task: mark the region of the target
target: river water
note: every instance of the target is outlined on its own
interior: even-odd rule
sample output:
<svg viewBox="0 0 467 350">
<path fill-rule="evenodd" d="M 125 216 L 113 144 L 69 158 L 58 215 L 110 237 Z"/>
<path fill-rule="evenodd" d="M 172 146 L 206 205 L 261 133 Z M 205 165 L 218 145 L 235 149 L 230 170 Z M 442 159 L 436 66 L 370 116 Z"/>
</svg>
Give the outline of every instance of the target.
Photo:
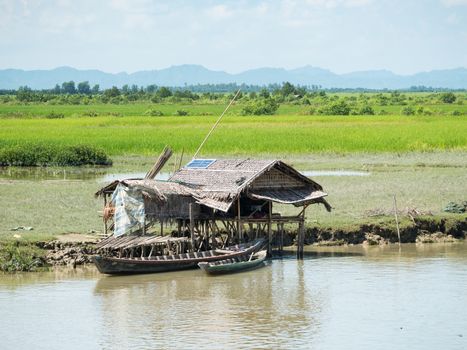
<svg viewBox="0 0 467 350">
<path fill-rule="evenodd" d="M 158 274 L 114 277 L 101 275 L 92 267 L 77 269 L 60 269 L 44 273 L 30 273 L 0 276 L 0 309 L 1 313 L 0 344 L 1 349 L 190 349 L 373 349 L 467 349 L 467 243 L 444 244 L 373 247 L 309 248 L 304 261 L 297 261 L 291 256 L 274 259 L 264 268 L 239 274 L 210 277 L 197 270 Z"/>
</svg>

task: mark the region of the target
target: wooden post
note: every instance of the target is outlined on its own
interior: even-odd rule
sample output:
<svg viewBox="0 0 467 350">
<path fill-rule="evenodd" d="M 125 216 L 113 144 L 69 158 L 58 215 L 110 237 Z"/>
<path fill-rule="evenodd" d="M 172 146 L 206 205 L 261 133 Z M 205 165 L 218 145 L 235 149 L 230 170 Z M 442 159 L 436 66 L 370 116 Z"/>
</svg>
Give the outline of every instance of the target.
<svg viewBox="0 0 467 350">
<path fill-rule="evenodd" d="M 212 220 L 211 228 L 212 234 L 212 244 L 211 242 L 212 249 L 216 249 L 217 248 L 216 233 L 217 233 L 216 229 L 215 220 Z"/>
<path fill-rule="evenodd" d="M 272 203 L 270 200 L 268 203 L 269 210 L 268 211 L 268 255 L 271 256 L 272 254 Z"/>
<path fill-rule="evenodd" d="M 297 259 L 303 259 L 304 251 L 304 241 L 305 231 L 304 233 L 305 225 L 305 214 L 306 206 L 304 206 L 302 211 L 301 214 L 301 219 L 299 225 L 298 237 L 297 242 Z"/>
<path fill-rule="evenodd" d="M 206 250 L 209 250 L 209 220 L 206 220 L 204 226 L 205 224 L 205 234 Z"/>
<path fill-rule="evenodd" d="M 104 233 L 107 238 L 108 233 L 107 222 L 104 217 Z M 104 214 L 105 216 L 105 212 L 107 204 L 107 196 L 104 192 Z"/>
<path fill-rule="evenodd" d="M 399 246 L 401 243 L 400 235 L 399 220 L 398 222 L 397 206 L 396 195 L 393 196 L 394 202 L 394 211 L 396 223 L 396 225 L 398 237 Z"/>
<path fill-rule="evenodd" d="M 181 219 L 177 219 L 178 231 L 178 237 L 181 237 L 181 233 L 182 223 Z"/>
<path fill-rule="evenodd" d="M 188 228 L 190 229 L 191 241 L 193 251 L 195 251 L 195 243 L 194 228 L 194 224 L 193 211 L 192 207 L 193 203 L 190 203 L 189 206 L 189 223 L 190 227 Z"/>
<path fill-rule="evenodd" d="M 283 253 L 284 237 L 284 223 L 281 223 L 280 226 L 280 236 L 279 240 L 280 238 L 279 249 L 281 254 Z"/>
<path fill-rule="evenodd" d="M 237 230 L 238 240 L 240 244 L 242 239 L 243 238 L 242 235 L 241 216 L 241 210 L 240 201 L 240 197 L 239 195 L 237 202 L 237 223 Z"/>
</svg>

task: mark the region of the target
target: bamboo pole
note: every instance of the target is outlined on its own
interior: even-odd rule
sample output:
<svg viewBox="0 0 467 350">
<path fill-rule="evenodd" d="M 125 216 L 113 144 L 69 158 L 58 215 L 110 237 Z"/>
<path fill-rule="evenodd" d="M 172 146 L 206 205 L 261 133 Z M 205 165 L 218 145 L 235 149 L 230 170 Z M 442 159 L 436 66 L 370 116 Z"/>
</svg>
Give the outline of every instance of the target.
<svg viewBox="0 0 467 350">
<path fill-rule="evenodd" d="M 157 160 L 153 166 L 150 170 L 146 175 L 145 178 L 148 179 L 154 179 L 155 177 L 163 167 L 168 160 L 171 156 L 172 154 L 172 150 L 167 146 L 165 146 L 165 147 Z"/>
<path fill-rule="evenodd" d="M 208 133 L 205 138 L 200 145 L 195 153 L 193 157 L 194 160 L 202 148 L 203 146 L 210 136 L 219 123 L 222 118 L 226 112 L 230 107 L 233 103 L 239 94 L 241 89 L 239 89 L 232 99 L 229 104 L 220 116 L 216 122 Z"/>
<path fill-rule="evenodd" d="M 178 166 L 177 170 L 179 170 L 181 168 L 184 154 L 184 148 L 182 148 L 182 150 Z"/>
</svg>

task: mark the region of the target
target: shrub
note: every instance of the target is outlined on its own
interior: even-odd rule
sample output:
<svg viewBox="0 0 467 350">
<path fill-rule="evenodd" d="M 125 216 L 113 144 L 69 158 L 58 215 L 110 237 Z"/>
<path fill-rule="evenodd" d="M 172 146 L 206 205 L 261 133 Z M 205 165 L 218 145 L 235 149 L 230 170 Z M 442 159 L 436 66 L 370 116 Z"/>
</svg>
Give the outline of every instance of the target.
<svg viewBox="0 0 467 350">
<path fill-rule="evenodd" d="M 86 111 L 88 112 L 84 112 L 83 115 L 83 116 L 94 117 L 98 116 L 99 114 L 98 112 L 94 111 Z"/>
<path fill-rule="evenodd" d="M 108 157 L 103 150 L 89 146 L 85 145 L 78 145 L 72 146 L 65 147 L 57 151 L 53 158 L 53 163 L 57 165 L 64 166 L 70 166 L 93 165 L 111 165 L 112 163 Z"/>
<path fill-rule="evenodd" d="M 448 103 L 450 104 L 455 102 L 456 100 L 456 95 L 454 93 L 450 92 L 445 92 L 447 93 L 442 93 L 440 96 L 440 100 L 444 103 Z"/>
<path fill-rule="evenodd" d="M 189 112 L 185 110 L 177 110 L 176 113 L 177 116 L 185 116 L 189 115 Z"/>
<path fill-rule="evenodd" d="M 157 110 L 149 109 L 151 110 L 147 110 L 144 114 L 144 115 L 149 116 L 164 116 L 164 113 L 162 111 L 158 110 Z"/>
<path fill-rule="evenodd" d="M 364 106 L 360 108 L 359 113 L 361 115 L 374 115 L 375 113 L 374 109 L 370 106 L 368 105 L 364 105 Z"/>
<path fill-rule="evenodd" d="M 43 256 L 43 251 L 29 244 L 21 244 L 18 242 L 10 242 L 2 244 L 0 248 L 0 271 L 10 272 L 23 271 L 34 271 L 44 265 Z"/>
<path fill-rule="evenodd" d="M 52 112 L 46 115 L 47 120 L 48 119 L 62 119 L 64 118 L 64 114 L 62 113 L 58 113 Z"/>
<path fill-rule="evenodd" d="M 328 115 L 349 115 L 351 111 L 351 107 L 343 100 L 337 100 L 339 101 L 335 101 L 330 104 L 323 107 L 319 112 L 319 114 Z"/>
<path fill-rule="evenodd" d="M 244 115 L 272 115 L 276 112 L 279 107 L 279 105 L 274 99 L 270 98 L 263 98 L 258 100 L 253 101 L 243 107 L 241 114 Z"/>
<path fill-rule="evenodd" d="M 27 144 L 14 146 L 8 148 L 0 149 L 0 166 L 53 166 L 51 165 L 66 166 L 97 165 L 112 165 L 111 159 L 107 156 L 103 150 L 91 146 L 85 145 L 65 146 L 61 147 L 48 145 Z"/>
<path fill-rule="evenodd" d="M 454 116 L 461 116 L 462 114 L 463 113 L 458 110 L 455 110 L 451 112 L 451 115 Z"/>
<path fill-rule="evenodd" d="M 401 111 L 402 114 L 408 116 L 415 115 L 415 109 L 411 106 L 408 106 L 404 107 Z"/>
</svg>

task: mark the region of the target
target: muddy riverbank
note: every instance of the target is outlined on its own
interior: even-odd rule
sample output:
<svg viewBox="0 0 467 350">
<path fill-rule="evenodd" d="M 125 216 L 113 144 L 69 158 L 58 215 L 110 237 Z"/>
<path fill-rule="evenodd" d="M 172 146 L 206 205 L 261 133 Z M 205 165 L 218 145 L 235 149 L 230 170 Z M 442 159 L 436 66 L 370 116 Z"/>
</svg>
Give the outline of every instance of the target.
<svg viewBox="0 0 467 350">
<path fill-rule="evenodd" d="M 310 227 L 306 231 L 305 241 L 307 245 L 328 246 L 351 245 L 383 245 L 393 243 L 397 243 L 399 239 L 396 228 L 371 224 L 361 225 L 359 229 L 347 231 L 340 229 Z M 466 238 L 467 232 L 467 219 L 450 221 L 444 219 L 422 218 L 414 218 L 412 225 L 400 227 L 400 237 L 401 243 L 418 243 L 422 244 L 433 243 L 453 242 Z M 37 258 L 37 266 L 43 267 L 64 265 L 74 267 L 92 262 L 92 257 L 96 252 L 94 243 L 89 241 L 80 241 L 76 238 L 71 241 L 62 241 L 58 240 L 48 241 L 40 241 L 31 243 L 42 252 Z M 295 245 L 296 231 L 289 231 L 284 234 L 284 246 L 290 246 Z"/>
</svg>

